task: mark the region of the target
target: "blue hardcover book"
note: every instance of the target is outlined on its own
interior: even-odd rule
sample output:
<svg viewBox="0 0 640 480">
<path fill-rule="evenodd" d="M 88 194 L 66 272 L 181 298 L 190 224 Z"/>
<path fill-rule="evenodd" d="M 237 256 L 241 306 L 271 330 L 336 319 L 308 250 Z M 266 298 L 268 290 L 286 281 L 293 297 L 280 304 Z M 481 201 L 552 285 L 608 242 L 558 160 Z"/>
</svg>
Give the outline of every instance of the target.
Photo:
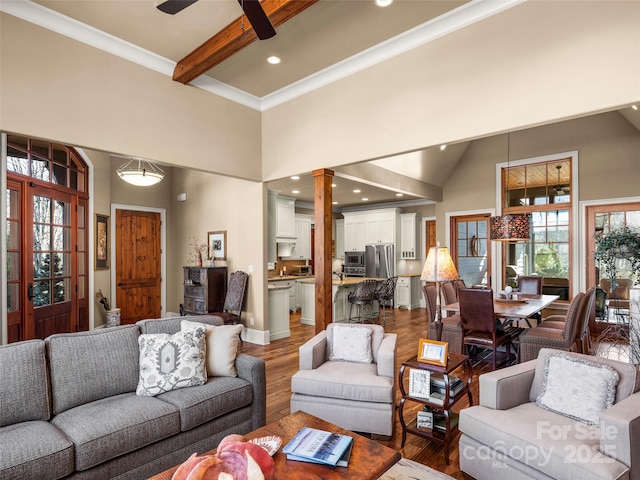
<svg viewBox="0 0 640 480">
<path fill-rule="evenodd" d="M 307 427 L 303 427 L 287 444 L 282 451 L 287 454 L 287 458 L 291 460 L 303 461 L 328 465 L 333 466 L 346 466 L 350 455 L 351 446 L 353 442 L 353 437 L 311 428 Z"/>
</svg>

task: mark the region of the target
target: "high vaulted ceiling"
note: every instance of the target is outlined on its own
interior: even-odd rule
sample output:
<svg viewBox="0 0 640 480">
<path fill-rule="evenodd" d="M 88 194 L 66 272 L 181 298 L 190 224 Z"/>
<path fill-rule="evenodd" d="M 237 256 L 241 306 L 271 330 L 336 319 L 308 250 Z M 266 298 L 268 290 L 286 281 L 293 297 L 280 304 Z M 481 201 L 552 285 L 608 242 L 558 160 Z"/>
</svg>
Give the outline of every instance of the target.
<svg viewBox="0 0 640 480">
<path fill-rule="evenodd" d="M 380 8 L 371 0 L 319 0 L 276 27 L 276 35 L 268 40 L 255 40 L 194 80 L 192 84 L 256 109 L 263 110 L 424 43 L 520 4 L 523 0 L 396 0 L 388 7 Z M 93 45 L 172 76 L 181 60 L 211 38 L 235 22 L 235 26 L 226 30 L 229 35 L 236 35 L 242 10 L 238 0 L 200 0 L 176 15 L 164 14 L 155 7 L 161 0 L 1 0 L 0 10 Z M 461 143 L 442 150 L 439 145 L 420 151 L 336 169 L 334 196 L 340 207 L 416 199 L 440 200 L 441 189 L 469 144 Z M 284 179 L 268 183 L 269 187 L 305 201 L 313 201 L 311 172 L 301 172 L 301 180 Z M 640 112 L 626 108 L 620 112 L 640 130 Z M 266 62 L 270 55 L 278 55 L 282 61 L 277 66 Z M 290 0 L 267 0 L 272 5 Z"/>
</svg>

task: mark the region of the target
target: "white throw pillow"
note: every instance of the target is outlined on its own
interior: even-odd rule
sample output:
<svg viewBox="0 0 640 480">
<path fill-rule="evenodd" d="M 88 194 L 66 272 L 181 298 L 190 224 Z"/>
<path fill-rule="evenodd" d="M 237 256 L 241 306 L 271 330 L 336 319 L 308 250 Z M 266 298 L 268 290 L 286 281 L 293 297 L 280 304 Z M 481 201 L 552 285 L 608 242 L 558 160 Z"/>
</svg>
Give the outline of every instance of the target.
<svg viewBox="0 0 640 480">
<path fill-rule="evenodd" d="M 139 361 L 140 365 L 139 382 L 135 393 L 140 396 L 154 396 L 180 388 L 202 385 L 206 382 L 205 352 L 206 346 L 206 330 L 202 327 L 185 332 L 178 332 L 172 335 L 166 334 L 143 334 L 138 337 L 140 354 Z"/>
<path fill-rule="evenodd" d="M 243 325 L 225 325 L 217 326 L 184 320 L 180 323 L 182 331 L 200 327 L 206 328 L 206 368 L 208 376 L 222 376 L 237 377 L 237 372 L 235 365 L 239 340 L 239 336 L 243 329 Z"/>
<path fill-rule="evenodd" d="M 333 325 L 333 347 L 328 360 L 335 361 L 345 361 L 361 363 L 370 363 L 373 361 L 372 348 L 372 329 L 365 326 Z"/>
<path fill-rule="evenodd" d="M 536 400 L 538 406 L 590 425 L 598 426 L 601 411 L 612 406 L 615 399 L 616 391 L 619 375 L 612 367 L 563 354 L 549 354 L 545 360 L 542 390 Z"/>
</svg>

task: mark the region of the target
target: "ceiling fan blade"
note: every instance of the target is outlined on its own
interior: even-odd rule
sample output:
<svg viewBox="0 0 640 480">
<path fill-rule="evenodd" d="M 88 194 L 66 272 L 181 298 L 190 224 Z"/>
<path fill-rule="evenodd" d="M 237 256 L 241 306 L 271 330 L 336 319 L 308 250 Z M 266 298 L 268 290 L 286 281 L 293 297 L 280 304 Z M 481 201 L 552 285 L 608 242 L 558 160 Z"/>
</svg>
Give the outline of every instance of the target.
<svg viewBox="0 0 640 480">
<path fill-rule="evenodd" d="M 198 0 L 167 0 L 156 7 L 161 11 L 165 13 L 173 15 L 181 11 L 196 2 Z"/>
<path fill-rule="evenodd" d="M 268 17 L 260 4 L 259 0 L 238 0 L 238 2 L 242 8 L 257 36 L 261 41 L 275 36 L 276 32 L 271 23 Z"/>
</svg>

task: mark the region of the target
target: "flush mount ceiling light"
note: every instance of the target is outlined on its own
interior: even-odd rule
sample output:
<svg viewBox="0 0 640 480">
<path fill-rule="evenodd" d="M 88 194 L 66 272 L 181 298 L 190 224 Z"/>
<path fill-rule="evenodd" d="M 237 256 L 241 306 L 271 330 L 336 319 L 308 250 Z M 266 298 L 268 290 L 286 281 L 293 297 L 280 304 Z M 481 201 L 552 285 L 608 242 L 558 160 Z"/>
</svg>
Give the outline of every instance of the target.
<svg viewBox="0 0 640 480">
<path fill-rule="evenodd" d="M 280 57 L 272 55 L 267 58 L 267 62 L 273 65 L 279 64 L 281 61 Z"/>
<path fill-rule="evenodd" d="M 375 0 L 375 4 L 379 7 L 386 7 L 390 5 L 395 1 L 393 0 Z"/>
<path fill-rule="evenodd" d="M 397 197 L 401 197 L 405 194 L 401 193 L 396 193 L 395 196 Z"/>
<path fill-rule="evenodd" d="M 130 158 L 129 161 L 124 164 L 117 169 L 117 173 L 119 177 L 128 183 L 138 186 L 150 186 L 158 183 L 164 178 L 165 174 L 163 170 L 152 162 L 148 160 Z"/>
<path fill-rule="evenodd" d="M 634 104 L 633 106 L 632 104 L 632 109 L 637 110 L 638 110 L 638 106 Z"/>
<path fill-rule="evenodd" d="M 296 175 L 290 177 L 292 181 L 293 180 L 299 180 L 300 177 Z"/>
<path fill-rule="evenodd" d="M 446 146 L 448 145 L 444 144 L 440 146 L 440 150 L 443 151 L 448 147 Z"/>
<path fill-rule="evenodd" d="M 355 189 L 354 188 L 353 193 L 361 193 L 361 190 L 359 189 Z"/>
</svg>

